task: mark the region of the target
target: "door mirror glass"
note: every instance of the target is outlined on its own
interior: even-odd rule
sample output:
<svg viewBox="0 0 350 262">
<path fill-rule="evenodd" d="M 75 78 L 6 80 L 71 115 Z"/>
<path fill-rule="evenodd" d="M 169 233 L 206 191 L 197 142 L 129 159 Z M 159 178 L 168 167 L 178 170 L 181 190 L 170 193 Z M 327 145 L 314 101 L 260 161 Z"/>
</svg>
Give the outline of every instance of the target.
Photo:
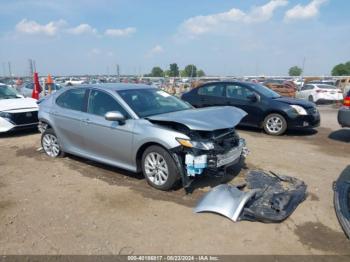
<svg viewBox="0 0 350 262">
<path fill-rule="evenodd" d="M 123 116 L 119 111 L 110 111 L 105 114 L 105 119 L 108 121 L 113 121 L 124 122 L 125 120 L 124 114 Z"/>
</svg>

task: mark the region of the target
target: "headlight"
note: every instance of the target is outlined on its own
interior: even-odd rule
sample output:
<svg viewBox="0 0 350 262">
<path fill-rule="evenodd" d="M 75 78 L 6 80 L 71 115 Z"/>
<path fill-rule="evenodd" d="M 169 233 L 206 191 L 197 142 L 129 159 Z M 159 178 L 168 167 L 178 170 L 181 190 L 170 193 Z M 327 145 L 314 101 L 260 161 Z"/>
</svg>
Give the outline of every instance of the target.
<svg viewBox="0 0 350 262">
<path fill-rule="evenodd" d="M 4 112 L 0 112 L 0 117 L 7 119 L 10 119 L 11 117 L 10 113 Z"/>
<path fill-rule="evenodd" d="M 186 139 L 176 138 L 176 139 L 182 146 L 190 148 L 194 148 L 204 150 L 209 150 L 214 149 L 214 144 L 211 142 L 204 142 L 194 141 Z"/>
<path fill-rule="evenodd" d="M 306 115 L 308 114 L 305 109 L 301 106 L 295 105 L 291 105 L 291 107 L 295 110 L 298 115 Z"/>
</svg>

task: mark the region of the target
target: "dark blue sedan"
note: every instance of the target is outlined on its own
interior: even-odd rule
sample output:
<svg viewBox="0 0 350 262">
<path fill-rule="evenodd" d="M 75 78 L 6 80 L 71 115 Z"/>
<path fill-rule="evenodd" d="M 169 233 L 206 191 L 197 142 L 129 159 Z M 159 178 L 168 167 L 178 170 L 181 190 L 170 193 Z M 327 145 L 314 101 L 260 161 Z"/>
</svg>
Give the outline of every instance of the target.
<svg viewBox="0 0 350 262">
<path fill-rule="evenodd" d="M 265 132 L 271 135 L 282 135 L 287 129 L 306 128 L 313 128 L 319 126 L 320 122 L 320 116 L 315 104 L 307 101 L 293 98 L 283 97 L 265 86 L 259 84 L 247 82 L 226 81 L 226 82 L 221 81 L 219 82 L 212 82 L 206 83 L 182 95 L 182 99 L 190 103 L 195 107 L 222 106 L 234 106 L 240 108 L 249 114 L 242 120 L 241 125 L 263 128 Z"/>
</svg>

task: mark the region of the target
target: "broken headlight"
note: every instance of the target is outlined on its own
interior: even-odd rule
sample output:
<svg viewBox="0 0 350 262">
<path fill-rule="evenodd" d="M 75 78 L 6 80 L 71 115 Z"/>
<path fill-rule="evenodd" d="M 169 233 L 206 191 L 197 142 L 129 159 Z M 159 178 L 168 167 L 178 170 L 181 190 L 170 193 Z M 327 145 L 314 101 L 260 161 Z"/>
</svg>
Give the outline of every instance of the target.
<svg viewBox="0 0 350 262">
<path fill-rule="evenodd" d="M 214 144 L 211 142 L 197 141 L 187 140 L 189 139 L 176 138 L 177 141 L 183 146 L 189 148 L 194 148 L 204 150 L 210 150 L 214 149 Z"/>
</svg>

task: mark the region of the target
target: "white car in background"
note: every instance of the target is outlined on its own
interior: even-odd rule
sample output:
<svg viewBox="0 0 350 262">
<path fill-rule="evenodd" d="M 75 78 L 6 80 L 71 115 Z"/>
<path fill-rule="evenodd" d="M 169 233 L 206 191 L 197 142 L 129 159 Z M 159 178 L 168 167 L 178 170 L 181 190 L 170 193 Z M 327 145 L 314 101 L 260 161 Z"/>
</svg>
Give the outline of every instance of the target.
<svg viewBox="0 0 350 262">
<path fill-rule="evenodd" d="M 84 83 L 86 81 L 79 78 L 72 77 L 70 78 L 69 79 L 65 81 L 65 85 L 70 86 L 75 85 L 79 85 Z"/>
<path fill-rule="evenodd" d="M 4 84 L 0 84 L 0 133 L 6 132 L 19 129 L 36 128 L 38 124 L 38 106 L 35 99 L 29 98 L 25 98 L 21 95 L 14 89 Z"/>
<path fill-rule="evenodd" d="M 343 99 L 343 94 L 341 90 L 335 86 L 331 85 L 323 84 L 305 84 L 301 89 L 301 90 L 296 93 L 296 98 L 298 98 L 308 100 L 315 103 L 330 102 L 335 102 L 344 100 Z"/>
</svg>

